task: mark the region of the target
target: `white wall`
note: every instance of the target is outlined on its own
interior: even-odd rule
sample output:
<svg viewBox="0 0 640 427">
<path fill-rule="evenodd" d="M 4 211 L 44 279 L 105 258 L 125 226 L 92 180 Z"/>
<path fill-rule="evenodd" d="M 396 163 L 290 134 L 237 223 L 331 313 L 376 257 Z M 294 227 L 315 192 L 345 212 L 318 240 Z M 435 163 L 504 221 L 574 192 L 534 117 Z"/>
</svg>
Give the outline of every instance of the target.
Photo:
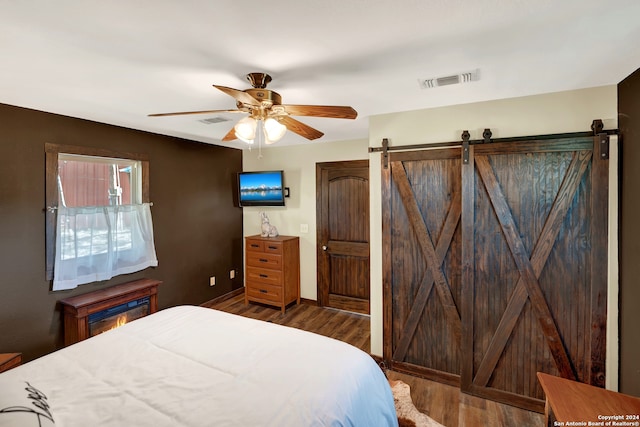
<svg viewBox="0 0 640 427">
<path fill-rule="evenodd" d="M 301 298 L 317 300 L 316 275 L 316 163 L 349 160 L 360 160 L 368 158 L 368 140 L 356 140 L 330 143 L 312 142 L 302 145 L 287 147 L 274 146 L 262 149 L 262 159 L 257 149 L 243 151 L 243 169 L 247 171 L 268 170 L 284 170 L 285 186 L 290 188 L 290 196 L 285 202 L 285 207 L 243 207 L 243 224 L 245 236 L 260 234 L 260 212 L 267 212 L 271 224 L 277 227 L 279 234 L 300 236 Z M 308 233 L 302 233 L 300 227 L 304 224 L 308 225 Z"/>
<path fill-rule="evenodd" d="M 290 147 L 270 147 L 262 150 L 263 158 L 258 158 L 258 150 L 246 151 L 243 156 L 244 171 L 284 169 L 286 183 L 291 189 L 291 197 L 284 208 L 244 208 L 244 235 L 258 234 L 260 230 L 259 211 L 267 210 L 272 223 L 278 227 L 280 234 L 301 236 L 301 294 L 303 298 L 316 299 L 316 290 L 315 163 L 320 162 L 363 159 L 370 158 L 371 278 L 371 353 L 380 356 L 383 348 L 382 287 L 381 163 L 379 153 L 368 153 L 368 146 L 379 147 L 383 138 L 388 138 L 391 145 L 407 145 L 459 141 L 463 130 L 469 130 L 472 139 L 481 139 L 484 128 L 491 128 L 494 138 L 589 131 L 593 119 L 603 119 L 606 129 L 617 129 L 617 86 L 607 86 L 597 88 L 406 112 L 370 117 L 369 140 L 332 143 L 319 143 Z M 607 388 L 617 388 L 618 335 L 617 326 L 617 237 L 617 151 L 614 143 L 610 164 L 610 207 L 610 272 L 607 347 Z M 300 224 L 309 224 L 309 233 L 300 233 Z"/>
</svg>

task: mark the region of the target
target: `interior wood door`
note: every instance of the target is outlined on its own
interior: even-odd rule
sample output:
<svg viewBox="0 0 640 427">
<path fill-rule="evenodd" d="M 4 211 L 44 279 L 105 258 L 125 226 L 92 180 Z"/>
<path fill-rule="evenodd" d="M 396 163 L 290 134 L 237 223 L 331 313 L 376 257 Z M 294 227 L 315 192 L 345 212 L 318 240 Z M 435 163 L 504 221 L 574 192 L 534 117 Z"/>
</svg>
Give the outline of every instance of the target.
<svg viewBox="0 0 640 427">
<path fill-rule="evenodd" d="M 355 312 L 369 314 L 370 305 L 369 226 L 369 172 L 368 159 L 359 161 L 318 163 L 316 168 L 317 206 L 317 279 L 319 305 Z"/>
<path fill-rule="evenodd" d="M 463 339 L 461 349 L 466 356 L 462 368 L 462 390 L 474 394 L 534 410 L 542 411 L 544 395 L 536 377 L 536 372 L 543 372 L 604 387 L 605 337 L 607 284 L 608 166 L 603 135 L 599 137 L 475 145 L 469 147 L 469 162 L 462 165 L 463 281 Z"/>
<path fill-rule="evenodd" d="M 461 237 L 460 220 L 461 216 L 460 149 L 454 149 L 391 153 L 389 167 L 383 170 L 383 199 L 386 203 L 383 209 L 383 262 L 385 302 L 385 325 L 384 354 L 393 369 L 417 374 L 424 377 L 458 386 L 461 366 L 460 351 L 462 324 L 460 314 L 461 288 L 460 278 L 461 260 Z"/>
<path fill-rule="evenodd" d="M 592 137 L 532 140 L 469 145 L 467 153 L 461 148 L 388 153 L 389 166 L 382 173 L 383 227 L 384 342 L 384 358 L 393 368 L 450 384 L 458 384 L 464 392 L 542 412 L 545 398 L 535 376 L 538 371 L 604 386 L 607 273 L 608 173 L 606 134 Z"/>
</svg>

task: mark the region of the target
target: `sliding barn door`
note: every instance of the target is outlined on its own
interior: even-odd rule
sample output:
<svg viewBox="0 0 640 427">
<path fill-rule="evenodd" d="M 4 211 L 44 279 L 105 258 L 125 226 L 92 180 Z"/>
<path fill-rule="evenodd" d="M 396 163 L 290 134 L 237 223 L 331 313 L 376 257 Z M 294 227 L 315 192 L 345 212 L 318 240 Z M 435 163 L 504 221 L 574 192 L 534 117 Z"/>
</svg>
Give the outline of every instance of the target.
<svg viewBox="0 0 640 427">
<path fill-rule="evenodd" d="M 471 145 L 468 163 L 462 166 L 463 220 L 463 314 L 465 325 L 462 347 L 465 358 L 462 371 L 462 391 L 532 409 L 541 410 L 544 396 L 535 376 L 537 371 L 604 386 L 607 246 L 607 187 L 608 165 L 600 151 L 598 138 L 588 137 L 574 140 Z"/>
<path fill-rule="evenodd" d="M 459 384 L 461 334 L 462 328 L 460 315 L 461 289 L 460 277 L 461 263 L 461 230 L 460 226 L 461 208 L 461 170 L 460 149 L 450 149 L 400 153 L 393 153 L 388 169 L 383 169 L 385 188 L 383 197 L 386 203 L 383 220 L 386 306 L 385 325 L 385 356 L 396 370 L 402 370 L 451 384 Z"/>
<path fill-rule="evenodd" d="M 389 167 L 383 170 L 383 231 L 385 303 L 385 357 L 394 368 L 450 383 L 459 383 L 462 391 L 541 412 L 544 396 L 535 376 L 538 371 L 604 386 L 606 300 L 608 167 L 600 136 L 565 139 L 469 145 L 466 157 L 461 149 L 453 149 L 389 154 Z"/>
</svg>

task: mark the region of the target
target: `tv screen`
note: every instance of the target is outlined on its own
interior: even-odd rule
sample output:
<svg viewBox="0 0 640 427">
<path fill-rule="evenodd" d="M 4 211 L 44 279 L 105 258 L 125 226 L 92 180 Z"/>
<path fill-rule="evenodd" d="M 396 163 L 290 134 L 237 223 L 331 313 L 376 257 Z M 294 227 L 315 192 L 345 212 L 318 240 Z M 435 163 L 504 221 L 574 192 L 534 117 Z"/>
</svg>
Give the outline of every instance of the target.
<svg viewBox="0 0 640 427">
<path fill-rule="evenodd" d="M 285 190 L 283 186 L 283 171 L 262 171 L 258 172 L 241 172 L 238 174 L 239 200 L 239 206 L 284 206 Z"/>
</svg>

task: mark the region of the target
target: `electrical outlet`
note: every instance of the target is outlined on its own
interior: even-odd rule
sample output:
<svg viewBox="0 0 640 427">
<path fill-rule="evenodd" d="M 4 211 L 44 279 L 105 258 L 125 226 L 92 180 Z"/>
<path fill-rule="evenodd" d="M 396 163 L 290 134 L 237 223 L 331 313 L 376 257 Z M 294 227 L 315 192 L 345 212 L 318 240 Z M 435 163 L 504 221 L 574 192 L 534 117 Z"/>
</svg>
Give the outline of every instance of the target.
<svg viewBox="0 0 640 427">
<path fill-rule="evenodd" d="M 210 286 L 215 286 L 216 282 L 215 276 L 211 276 L 210 279 Z"/>
<path fill-rule="evenodd" d="M 234 279 L 235 277 L 235 273 L 236 275 L 235 269 L 231 269 L 233 270 L 230 270 L 229 275 L 230 279 Z"/>
</svg>

